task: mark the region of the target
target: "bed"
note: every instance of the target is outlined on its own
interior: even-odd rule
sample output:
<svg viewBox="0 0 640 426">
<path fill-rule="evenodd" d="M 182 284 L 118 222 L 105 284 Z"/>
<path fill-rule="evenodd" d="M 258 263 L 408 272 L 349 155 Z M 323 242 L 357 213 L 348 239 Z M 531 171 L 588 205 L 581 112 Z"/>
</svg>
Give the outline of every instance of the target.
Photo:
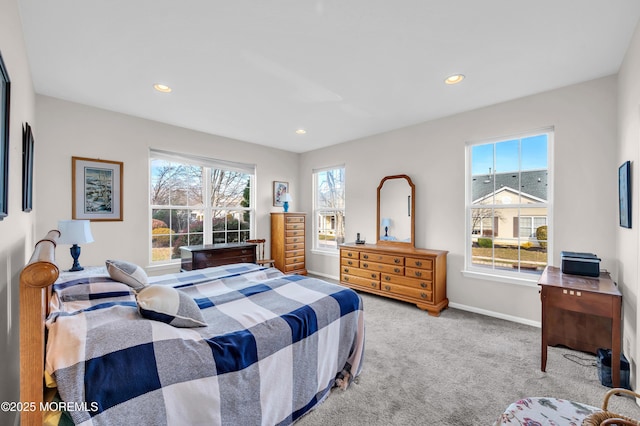
<svg viewBox="0 0 640 426">
<path fill-rule="evenodd" d="M 298 275 L 285 275 L 276 269 L 253 264 L 237 264 L 148 278 L 144 287 L 134 288 L 124 280 L 117 280 L 106 269 L 77 275 L 59 273 L 54 256 L 59 231 L 52 231 L 37 244 L 31 259 L 21 274 L 20 304 L 21 362 L 21 402 L 32 402 L 39 409 L 49 386 L 55 386 L 55 392 L 64 403 L 60 405 L 77 425 L 126 424 L 183 424 L 284 425 L 291 424 L 319 405 L 337 384 L 344 389 L 361 372 L 364 347 L 364 322 L 362 301 L 355 291 L 321 280 Z M 43 424 L 44 411 L 37 409 L 22 412 L 22 425 Z M 179 308 L 164 307 L 175 293 Z"/>
</svg>

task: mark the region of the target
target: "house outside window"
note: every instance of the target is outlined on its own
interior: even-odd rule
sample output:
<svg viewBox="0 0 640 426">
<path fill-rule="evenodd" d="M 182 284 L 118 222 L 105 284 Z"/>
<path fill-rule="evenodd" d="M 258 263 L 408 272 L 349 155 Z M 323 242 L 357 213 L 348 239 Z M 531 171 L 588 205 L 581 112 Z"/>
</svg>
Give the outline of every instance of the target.
<svg viewBox="0 0 640 426">
<path fill-rule="evenodd" d="M 192 245 L 243 242 L 250 238 L 254 214 L 253 203 L 253 183 L 255 166 L 153 150 L 150 154 L 150 186 L 151 242 L 150 257 L 152 263 L 170 262 L 180 258 L 180 246 Z"/>
<path fill-rule="evenodd" d="M 551 182 L 550 157 L 554 131 L 547 129 L 538 132 L 497 140 L 467 143 L 467 200 L 466 204 L 467 232 L 466 271 L 501 276 L 514 276 L 530 280 L 542 272 L 549 261 L 549 245 L 551 233 Z"/>
<path fill-rule="evenodd" d="M 337 253 L 338 245 L 344 242 L 345 211 L 345 170 L 344 166 L 337 166 L 329 168 L 314 170 L 313 175 L 314 209 L 314 222 L 313 247 L 315 250 L 333 253 Z"/>
</svg>

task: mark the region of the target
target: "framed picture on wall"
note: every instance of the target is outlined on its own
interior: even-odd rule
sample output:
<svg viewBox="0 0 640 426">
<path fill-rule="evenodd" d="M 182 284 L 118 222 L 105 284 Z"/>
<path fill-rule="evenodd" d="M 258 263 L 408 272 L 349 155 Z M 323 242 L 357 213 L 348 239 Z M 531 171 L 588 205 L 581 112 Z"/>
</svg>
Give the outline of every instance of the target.
<svg viewBox="0 0 640 426">
<path fill-rule="evenodd" d="M 72 157 L 72 219 L 84 219 L 94 221 L 123 221 L 122 199 L 123 189 L 123 162 L 76 157 Z"/>
<path fill-rule="evenodd" d="M 627 161 L 619 167 L 619 219 L 621 227 L 631 228 L 631 190 L 630 186 L 631 184 L 630 169 L 631 165 L 630 161 Z"/>
<path fill-rule="evenodd" d="M 11 85 L 7 70 L 4 63 L 1 53 L 0 54 L 0 221 L 8 215 L 8 181 L 9 175 L 8 171 L 9 161 L 9 131 L 10 95 L 10 89 Z"/>
<path fill-rule="evenodd" d="M 33 164 L 34 140 L 31 126 L 27 123 L 24 124 L 22 133 L 23 139 L 23 151 L 22 164 L 23 168 L 22 173 L 22 210 L 29 213 L 32 209 L 33 174 Z"/>
<path fill-rule="evenodd" d="M 284 201 L 283 197 L 288 191 L 289 186 L 288 182 L 274 181 L 273 185 L 273 206 L 279 207 L 283 206 Z"/>
</svg>

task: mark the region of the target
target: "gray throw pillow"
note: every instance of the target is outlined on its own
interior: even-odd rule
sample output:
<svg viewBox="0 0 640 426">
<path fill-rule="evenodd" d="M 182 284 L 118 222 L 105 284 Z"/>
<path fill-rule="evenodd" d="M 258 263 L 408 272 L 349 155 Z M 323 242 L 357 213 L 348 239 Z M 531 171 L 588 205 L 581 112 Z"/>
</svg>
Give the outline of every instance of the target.
<svg viewBox="0 0 640 426">
<path fill-rule="evenodd" d="M 140 267 L 132 263 L 120 260 L 106 260 L 105 265 L 106 263 L 107 270 L 111 278 L 128 285 L 133 288 L 136 292 L 139 291 L 148 285 L 148 278 L 146 272 Z"/>
<path fill-rule="evenodd" d="M 164 322 L 175 327 L 189 328 L 194 327 L 202 327 L 207 325 L 197 304 L 189 295 L 175 288 L 163 285 L 149 285 L 138 292 L 136 296 L 139 311 L 142 316 L 148 319 Z"/>
</svg>

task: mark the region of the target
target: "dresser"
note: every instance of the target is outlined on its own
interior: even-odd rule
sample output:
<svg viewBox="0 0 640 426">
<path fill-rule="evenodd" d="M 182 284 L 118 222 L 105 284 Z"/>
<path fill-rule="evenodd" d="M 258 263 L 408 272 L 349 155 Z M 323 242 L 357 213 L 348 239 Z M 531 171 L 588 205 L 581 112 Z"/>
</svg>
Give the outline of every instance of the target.
<svg viewBox="0 0 640 426">
<path fill-rule="evenodd" d="M 447 251 L 432 250 L 383 244 L 342 244 L 340 248 L 340 283 L 351 288 L 368 292 L 416 304 L 418 308 L 425 310 L 431 315 L 438 316 L 442 310 L 448 306 L 448 300 L 446 296 L 446 261 Z"/>
<path fill-rule="evenodd" d="M 305 263 L 305 242 L 306 238 L 305 231 L 305 213 L 283 212 L 275 212 L 271 214 L 271 257 L 275 262 L 275 267 L 286 274 L 307 274 Z"/>
<path fill-rule="evenodd" d="M 542 337 L 541 370 L 546 371 L 547 355 L 547 347 L 561 345 L 574 349 L 595 354 L 598 348 L 611 348 L 611 358 L 612 380 L 614 387 L 618 387 L 620 383 L 621 321 L 622 294 L 607 272 L 601 272 L 599 277 L 578 276 L 562 273 L 560 268 L 547 266 L 539 280 L 542 308 Z"/>
<path fill-rule="evenodd" d="M 256 244 L 248 243 L 228 243 L 226 244 L 198 245 L 180 247 L 181 255 L 181 271 L 187 271 L 222 265 L 238 263 L 256 263 Z"/>
</svg>

